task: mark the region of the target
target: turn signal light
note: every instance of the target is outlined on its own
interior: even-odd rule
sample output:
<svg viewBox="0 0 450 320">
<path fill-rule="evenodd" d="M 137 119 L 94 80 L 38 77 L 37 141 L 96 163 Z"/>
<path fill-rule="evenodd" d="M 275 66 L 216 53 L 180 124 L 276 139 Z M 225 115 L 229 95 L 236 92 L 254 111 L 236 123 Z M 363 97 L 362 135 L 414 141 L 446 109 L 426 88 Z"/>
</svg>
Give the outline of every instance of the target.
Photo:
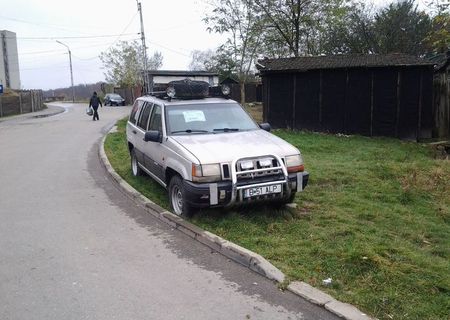
<svg viewBox="0 0 450 320">
<path fill-rule="evenodd" d="M 287 169 L 288 173 L 290 173 L 303 172 L 304 170 L 304 166 L 303 164 L 301 165 L 289 167 Z"/>
</svg>

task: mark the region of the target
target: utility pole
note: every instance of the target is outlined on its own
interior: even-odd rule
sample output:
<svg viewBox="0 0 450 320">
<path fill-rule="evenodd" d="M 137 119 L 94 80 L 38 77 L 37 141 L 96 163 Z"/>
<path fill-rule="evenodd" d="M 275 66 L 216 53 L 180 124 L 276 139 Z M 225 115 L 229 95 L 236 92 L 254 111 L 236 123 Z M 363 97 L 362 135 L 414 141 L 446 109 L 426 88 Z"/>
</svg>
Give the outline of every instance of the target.
<svg viewBox="0 0 450 320">
<path fill-rule="evenodd" d="M 143 65 L 144 71 L 143 69 L 144 90 L 146 94 L 150 91 L 149 88 L 148 74 L 147 65 L 147 56 L 145 39 L 144 28 L 143 20 L 141 3 L 137 0 L 136 0 L 137 2 L 138 9 L 140 16 L 141 32 L 141 36 L 143 55 Z"/>
<path fill-rule="evenodd" d="M 71 53 L 70 48 L 65 44 L 57 40 L 56 41 L 56 42 L 64 46 L 68 49 L 69 58 L 70 66 L 71 83 L 72 91 L 72 101 L 74 104 L 75 100 L 75 94 L 74 90 L 73 75 L 72 64 Z"/>
</svg>

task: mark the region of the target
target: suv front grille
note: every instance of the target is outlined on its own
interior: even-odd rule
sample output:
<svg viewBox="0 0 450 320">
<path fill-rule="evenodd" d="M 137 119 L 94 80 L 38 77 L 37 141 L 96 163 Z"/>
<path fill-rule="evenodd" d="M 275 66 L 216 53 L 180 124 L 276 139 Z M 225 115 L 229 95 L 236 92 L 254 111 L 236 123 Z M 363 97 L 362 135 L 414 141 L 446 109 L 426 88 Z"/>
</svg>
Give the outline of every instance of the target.
<svg viewBox="0 0 450 320">
<path fill-rule="evenodd" d="M 270 182 L 284 179 L 283 169 L 281 168 L 283 164 L 279 163 L 277 159 L 272 156 L 267 156 L 262 158 L 257 158 L 241 159 L 236 162 L 235 171 L 236 169 L 237 186 L 241 186 L 251 184 L 255 184 L 259 183 Z"/>
</svg>

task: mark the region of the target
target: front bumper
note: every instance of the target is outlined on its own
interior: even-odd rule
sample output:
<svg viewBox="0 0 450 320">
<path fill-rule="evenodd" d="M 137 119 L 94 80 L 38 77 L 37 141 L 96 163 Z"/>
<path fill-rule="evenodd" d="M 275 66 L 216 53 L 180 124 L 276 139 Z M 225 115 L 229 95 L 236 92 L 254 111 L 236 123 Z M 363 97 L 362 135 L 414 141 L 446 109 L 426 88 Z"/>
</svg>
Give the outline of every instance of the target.
<svg viewBox="0 0 450 320">
<path fill-rule="evenodd" d="M 243 199 L 242 192 L 234 195 L 235 189 L 231 180 L 212 183 L 195 183 L 184 180 L 185 201 L 191 206 L 199 208 L 227 206 L 259 201 L 273 201 L 286 199 L 290 196 L 291 192 L 301 192 L 307 186 L 309 178 L 309 172 L 300 172 L 298 173 L 291 173 L 288 177 L 288 183 L 283 183 L 283 192 L 278 194 L 272 194 Z M 245 188 L 251 188 L 254 186 L 250 184 L 245 186 Z"/>
</svg>

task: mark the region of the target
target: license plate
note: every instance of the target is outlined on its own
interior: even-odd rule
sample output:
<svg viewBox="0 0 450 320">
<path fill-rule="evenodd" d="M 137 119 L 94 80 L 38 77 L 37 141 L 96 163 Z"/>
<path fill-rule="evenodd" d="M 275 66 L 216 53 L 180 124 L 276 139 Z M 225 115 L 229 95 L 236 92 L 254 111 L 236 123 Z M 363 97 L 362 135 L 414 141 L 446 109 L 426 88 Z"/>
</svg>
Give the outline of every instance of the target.
<svg viewBox="0 0 450 320">
<path fill-rule="evenodd" d="M 244 198 L 247 198 L 259 196 L 263 195 L 281 193 L 282 191 L 282 187 L 281 183 L 276 185 L 264 186 L 260 187 L 256 187 L 245 189 L 244 190 Z"/>
</svg>

